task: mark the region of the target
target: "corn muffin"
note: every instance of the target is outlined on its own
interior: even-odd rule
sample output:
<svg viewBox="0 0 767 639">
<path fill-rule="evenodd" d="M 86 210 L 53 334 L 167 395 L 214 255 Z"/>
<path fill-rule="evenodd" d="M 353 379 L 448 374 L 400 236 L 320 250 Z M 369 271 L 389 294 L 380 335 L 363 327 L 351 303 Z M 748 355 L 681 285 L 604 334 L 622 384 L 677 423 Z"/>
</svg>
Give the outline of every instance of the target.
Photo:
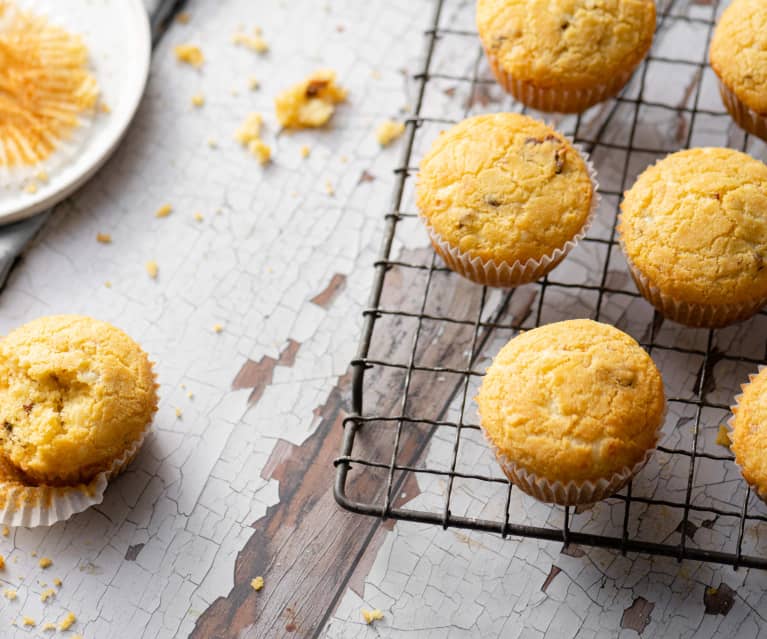
<svg viewBox="0 0 767 639">
<path fill-rule="evenodd" d="M 102 321 L 76 315 L 62 315 L 39 318 L 15 330 L 0 341 L 0 449 L 10 462 L 34 481 L 54 485 L 70 485 L 87 482 L 103 471 L 115 472 L 114 463 L 144 437 L 157 407 L 157 389 L 151 363 L 142 349 L 124 332 Z"/>
<path fill-rule="evenodd" d="M 719 80 L 720 91 L 724 104 L 734 119 L 743 129 L 767 141 L 767 4 L 762 0 L 734 0 L 722 15 L 713 35 L 710 51 L 710 63 Z"/>
<path fill-rule="evenodd" d="M 587 162 L 562 134 L 536 120 L 516 113 L 497 113 L 472 117 L 441 133 L 420 165 L 416 190 L 417 203 L 435 249 L 453 270 L 478 283 L 496 286 L 510 287 L 537 280 L 556 266 L 584 233 L 597 204 L 596 188 Z"/>
<path fill-rule="evenodd" d="M 745 154 L 726 148 L 699 148 L 671 154 L 643 172 L 625 196 L 618 228 L 622 247 L 639 290 L 666 318 L 695 327 L 719 327 L 751 317 L 767 300 L 767 166 Z"/>
<path fill-rule="evenodd" d="M 580 112 L 617 94 L 626 84 L 651 47 L 655 28 L 656 12 L 654 0 L 478 0 L 476 17 L 479 34 L 490 66 L 498 82 L 517 99 L 535 109 L 552 112 Z"/>
<path fill-rule="evenodd" d="M 732 409 L 733 415 L 729 423 L 731 429 L 730 436 L 731 443 L 730 448 L 735 455 L 735 459 L 745 479 L 763 500 L 767 501 L 767 369 L 761 369 L 758 374 L 749 376 L 749 382 L 741 386 L 743 393 L 736 398 L 736 405 Z"/>
<path fill-rule="evenodd" d="M 656 446 L 665 411 L 664 391 L 661 376 L 649 355 L 629 336 L 614 327 L 589 320 L 572 320 L 546 325 L 519 335 L 502 348 L 488 369 L 477 397 L 481 426 L 504 472 L 513 483 L 538 500 L 566 505 L 593 503 L 616 492 L 640 470 Z"/>
</svg>

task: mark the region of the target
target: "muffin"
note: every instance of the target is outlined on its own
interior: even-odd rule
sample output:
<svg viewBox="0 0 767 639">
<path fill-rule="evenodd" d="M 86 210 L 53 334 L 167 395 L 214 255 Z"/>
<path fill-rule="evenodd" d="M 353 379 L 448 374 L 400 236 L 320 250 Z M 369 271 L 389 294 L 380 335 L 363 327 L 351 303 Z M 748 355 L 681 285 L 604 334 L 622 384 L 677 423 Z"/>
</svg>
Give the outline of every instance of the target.
<svg viewBox="0 0 767 639">
<path fill-rule="evenodd" d="M 502 348 L 488 369 L 477 397 L 481 426 L 505 474 L 516 486 L 539 500 L 564 505 L 588 504 L 605 498 L 619 490 L 643 467 L 657 443 L 665 412 L 664 390 L 661 376 L 649 355 L 629 336 L 614 327 L 589 320 L 572 320 L 546 325 L 519 335 Z"/>
<path fill-rule="evenodd" d="M 477 27 L 489 64 L 498 82 L 518 100 L 535 109 L 552 112 L 580 112 L 617 94 L 625 85 L 650 49 L 656 24 L 655 0 L 477 0 Z"/>
<path fill-rule="evenodd" d="M 71 315 L 41 317 L 13 331 L 0 342 L 0 451 L 32 481 L 52 485 L 71 485 L 88 482 L 99 473 L 116 474 L 130 461 L 147 431 L 157 407 L 157 389 L 151 363 L 146 354 L 128 335 L 107 323 L 86 317 Z"/>
<path fill-rule="evenodd" d="M 713 35 L 710 51 L 710 63 L 719 80 L 720 91 L 724 104 L 736 122 L 745 130 L 767 141 L 767 4 L 762 0 L 734 0 L 722 15 Z"/>
<path fill-rule="evenodd" d="M 767 369 L 762 368 L 757 375 L 750 375 L 748 383 L 742 385 L 743 394 L 736 397 L 737 405 L 733 407 L 733 415 L 729 423 L 731 430 L 730 436 L 731 444 L 730 449 L 735 455 L 735 459 L 745 479 L 757 493 L 761 499 L 767 501 Z"/>
<path fill-rule="evenodd" d="M 726 148 L 699 148 L 671 154 L 643 172 L 625 196 L 618 228 L 621 244 L 634 279 L 641 293 L 667 318 L 692 327 L 719 327 L 746 319 L 759 310 L 767 299 L 767 166 L 745 154 Z"/>
<path fill-rule="evenodd" d="M 513 287 L 536 280 L 554 268 L 584 234 L 597 204 L 597 193 L 590 166 L 564 136 L 537 120 L 516 113 L 499 113 L 477 116 L 464 120 L 439 136 L 421 163 L 416 190 L 417 204 L 436 250 L 452 269 L 477 283 L 505 287 Z"/>
</svg>

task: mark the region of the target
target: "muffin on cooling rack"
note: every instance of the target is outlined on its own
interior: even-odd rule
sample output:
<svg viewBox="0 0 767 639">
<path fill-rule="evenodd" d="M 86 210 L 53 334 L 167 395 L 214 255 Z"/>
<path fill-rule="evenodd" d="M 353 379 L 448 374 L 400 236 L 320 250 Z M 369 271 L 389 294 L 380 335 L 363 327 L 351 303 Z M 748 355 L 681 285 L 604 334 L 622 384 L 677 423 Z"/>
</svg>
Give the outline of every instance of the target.
<svg viewBox="0 0 767 639">
<path fill-rule="evenodd" d="M 7 459 L 33 482 L 52 485 L 73 485 L 88 482 L 101 472 L 113 477 L 128 464 L 136 453 L 147 432 L 157 407 L 157 390 L 151 364 L 145 352 L 125 333 L 109 324 L 91 318 L 72 315 L 62 315 L 39 318 L 13 331 L 0 342 L 0 449 Z"/>
<path fill-rule="evenodd" d="M 539 500 L 564 505 L 588 504 L 606 498 L 620 489 L 643 467 L 657 443 L 665 412 L 665 402 L 662 378 L 649 355 L 629 336 L 612 326 L 588 320 L 571 320 L 543 326 L 515 337 L 497 354 L 484 377 L 477 399 L 481 426 L 505 474 L 518 487 Z"/>
<path fill-rule="evenodd" d="M 749 318 L 767 302 L 767 166 L 745 154 L 727 148 L 699 148 L 671 154 L 643 172 L 625 196 L 618 226 L 620 241 L 634 279 L 641 293 L 667 318 L 692 327 L 720 327 Z"/>
<path fill-rule="evenodd" d="M 710 63 L 719 80 L 720 91 L 724 104 L 734 119 L 743 129 L 767 141 L 767 4 L 762 0 L 734 0 L 722 15 L 714 34 L 710 49 Z"/>
<path fill-rule="evenodd" d="M 617 94 L 626 84 L 651 47 L 656 23 L 655 0 L 477 0 L 477 27 L 489 64 L 498 82 L 518 100 L 535 109 L 552 112 L 580 112 Z"/>
<path fill-rule="evenodd" d="M 539 279 L 557 265 L 584 234 L 597 206 L 597 189 L 590 164 L 564 136 L 537 120 L 513 112 L 477 116 L 464 120 L 439 136 L 421 163 L 416 190 L 417 203 L 435 249 L 452 269 L 477 283 L 503 287 L 513 287 Z"/>
<path fill-rule="evenodd" d="M 730 428 L 731 450 L 735 455 L 735 460 L 745 479 L 763 500 L 767 501 L 767 444 L 767 369 L 761 368 L 758 374 L 749 376 L 749 381 L 741 386 L 743 393 L 735 398 L 736 404 L 732 409 L 733 415 L 729 423 Z"/>
</svg>

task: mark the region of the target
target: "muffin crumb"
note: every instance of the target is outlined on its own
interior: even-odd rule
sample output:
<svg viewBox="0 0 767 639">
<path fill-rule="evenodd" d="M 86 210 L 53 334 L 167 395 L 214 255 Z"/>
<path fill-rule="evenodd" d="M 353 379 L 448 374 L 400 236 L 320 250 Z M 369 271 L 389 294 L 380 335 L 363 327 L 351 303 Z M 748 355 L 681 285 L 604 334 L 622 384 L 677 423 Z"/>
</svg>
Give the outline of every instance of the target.
<svg viewBox="0 0 767 639">
<path fill-rule="evenodd" d="M 43 591 L 40 596 L 40 601 L 44 603 L 45 603 L 51 598 L 55 596 L 55 590 L 51 588 L 48 588 Z"/>
<path fill-rule="evenodd" d="M 224 327 L 223 326 L 222 324 L 218 323 L 217 323 L 213 325 L 213 331 L 218 334 L 222 332 Z"/>
<path fill-rule="evenodd" d="M 112 240 L 111 234 L 103 233 L 97 233 L 96 237 L 97 241 L 98 242 L 102 244 L 109 244 L 113 241 Z"/>
<path fill-rule="evenodd" d="M 8 537 L 10 533 L 10 530 L 8 526 L 6 525 L 5 524 L 2 528 L 2 536 L 4 537 Z"/>
<path fill-rule="evenodd" d="M 251 580 L 250 584 L 254 591 L 260 591 L 264 586 L 264 580 L 262 576 L 257 576 Z"/>
<path fill-rule="evenodd" d="M 50 558 L 46 557 L 41 557 L 38 563 L 39 567 L 43 569 L 47 569 L 49 567 L 53 564 L 53 562 Z"/>
<path fill-rule="evenodd" d="M 35 627 L 36 625 L 36 621 L 32 618 L 27 616 L 23 616 L 25 617 L 22 617 L 22 622 L 23 626 L 31 627 Z"/>
<path fill-rule="evenodd" d="M 369 610 L 363 608 L 361 611 L 362 616 L 366 624 L 371 625 L 374 621 L 381 620 L 384 618 L 383 612 L 379 609 Z"/>
<path fill-rule="evenodd" d="M 205 97 L 201 94 L 194 94 L 191 99 L 191 103 L 194 107 L 199 108 L 205 105 Z"/>
<path fill-rule="evenodd" d="M 61 587 L 62 585 L 62 580 L 59 578 L 54 578 L 53 580 L 53 584 L 57 587 Z"/>
<path fill-rule="evenodd" d="M 50 622 L 46 622 L 41 628 L 42 631 L 55 631 L 56 627 L 55 623 Z"/>
<path fill-rule="evenodd" d="M 250 76 L 248 80 L 248 88 L 252 91 L 259 89 L 260 85 L 260 83 L 258 79 L 254 76 Z"/>
<path fill-rule="evenodd" d="M 189 44 L 179 44 L 174 49 L 176 59 L 180 62 L 199 68 L 204 64 L 204 56 L 201 50 L 198 46 Z"/>
<path fill-rule="evenodd" d="M 191 14 L 189 12 L 185 11 L 184 12 L 180 12 L 176 17 L 175 19 L 177 23 L 182 24 L 188 24 L 191 18 Z"/>
<path fill-rule="evenodd" d="M 311 148 L 307 145 L 303 145 L 300 149 L 300 153 L 302 158 L 304 158 L 304 159 L 309 157 L 311 153 Z"/>
<path fill-rule="evenodd" d="M 334 71 L 327 69 L 321 69 L 308 76 L 305 80 L 294 85 L 280 93 L 275 100 L 275 108 L 278 121 L 283 127 L 297 129 L 322 127 L 329 121 L 335 110 L 335 105 L 345 101 L 347 97 L 347 91 L 336 83 L 336 75 Z"/>
<path fill-rule="evenodd" d="M 156 210 L 155 215 L 156 218 L 164 218 L 169 216 L 172 212 L 173 208 L 171 204 L 166 203 Z"/>
<path fill-rule="evenodd" d="M 269 50 L 269 46 L 265 39 L 260 34 L 260 30 L 254 29 L 254 34 L 250 35 L 242 31 L 235 32 L 232 37 L 232 42 L 237 46 L 242 46 L 255 52 L 260 54 L 264 54 Z"/>
<path fill-rule="evenodd" d="M 15 589 L 7 588 L 9 589 L 5 589 L 3 594 L 5 598 L 11 601 L 16 600 L 18 595 L 16 590 Z"/>
<path fill-rule="evenodd" d="M 70 610 L 65 616 L 59 623 L 59 629 L 63 631 L 68 630 L 76 621 L 76 617 Z"/>
<path fill-rule="evenodd" d="M 177 419 L 181 419 L 183 415 L 183 412 L 181 408 L 177 407 L 175 409 L 175 415 Z"/>
<path fill-rule="evenodd" d="M 159 269 L 157 262 L 152 260 L 146 262 L 145 269 L 150 278 L 155 279 L 157 278 Z"/>
<path fill-rule="evenodd" d="M 723 423 L 719 428 L 716 439 L 716 444 L 724 447 L 729 449 L 731 444 L 728 427 Z"/>
<path fill-rule="evenodd" d="M 386 147 L 401 136 L 405 130 L 405 124 L 402 122 L 398 122 L 391 120 L 387 120 L 379 125 L 376 131 L 376 138 L 378 142 L 382 147 Z"/>
<path fill-rule="evenodd" d="M 194 216 L 195 221 L 199 222 L 203 222 L 204 221 L 204 217 L 203 216 L 200 212 L 195 212 L 193 218 Z"/>
</svg>

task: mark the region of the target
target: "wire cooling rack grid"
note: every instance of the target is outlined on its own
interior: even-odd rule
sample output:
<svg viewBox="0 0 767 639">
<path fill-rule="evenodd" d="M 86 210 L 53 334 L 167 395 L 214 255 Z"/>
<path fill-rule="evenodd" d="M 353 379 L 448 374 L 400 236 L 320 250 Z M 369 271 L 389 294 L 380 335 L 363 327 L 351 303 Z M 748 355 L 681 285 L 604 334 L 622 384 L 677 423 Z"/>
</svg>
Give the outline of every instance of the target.
<svg viewBox="0 0 767 639">
<path fill-rule="evenodd" d="M 413 180 L 420 157 L 440 130 L 474 113 L 503 110 L 527 111 L 500 91 L 487 68 L 474 28 L 472 0 L 436 0 L 432 27 L 427 31 L 423 70 L 415 76 L 414 115 L 407 120 L 406 144 L 390 211 L 386 212 L 384 236 L 358 356 L 353 362 L 353 412 L 346 420 L 342 454 L 336 461 L 336 498 L 343 507 L 361 514 L 526 537 L 752 567 L 767 568 L 767 541 L 759 538 L 767 509 L 748 489 L 728 450 L 715 441 L 741 383 L 766 360 L 767 314 L 735 327 L 715 331 L 687 329 L 665 321 L 636 293 L 617 244 L 615 226 L 621 195 L 647 165 L 675 150 L 704 145 L 732 146 L 766 159 L 765 145 L 736 128 L 720 103 L 715 78 L 707 65 L 707 52 L 714 25 L 726 3 L 708 0 L 668 1 L 660 6 L 654 47 L 620 97 L 581 115 L 555 118 L 552 123 L 589 153 L 599 173 L 602 204 L 592 229 L 560 267 L 538 283 L 507 292 L 472 285 L 449 271 L 433 252 L 410 248 L 427 245 L 413 202 Z M 472 398 L 491 355 L 519 330 L 578 316 L 613 323 L 634 336 L 650 352 L 663 373 L 670 407 L 660 447 L 640 476 L 618 494 L 584 511 L 539 504 L 512 487 L 501 473 L 481 437 Z M 429 499 L 401 500 L 402 489 L 413 478 L 431 490 Z M 448 404 L 432 401 L 430 389 L 442 388 L 449 384 Z M 363 434 L 377 445 L 361 445 Z"/>
</svg>

